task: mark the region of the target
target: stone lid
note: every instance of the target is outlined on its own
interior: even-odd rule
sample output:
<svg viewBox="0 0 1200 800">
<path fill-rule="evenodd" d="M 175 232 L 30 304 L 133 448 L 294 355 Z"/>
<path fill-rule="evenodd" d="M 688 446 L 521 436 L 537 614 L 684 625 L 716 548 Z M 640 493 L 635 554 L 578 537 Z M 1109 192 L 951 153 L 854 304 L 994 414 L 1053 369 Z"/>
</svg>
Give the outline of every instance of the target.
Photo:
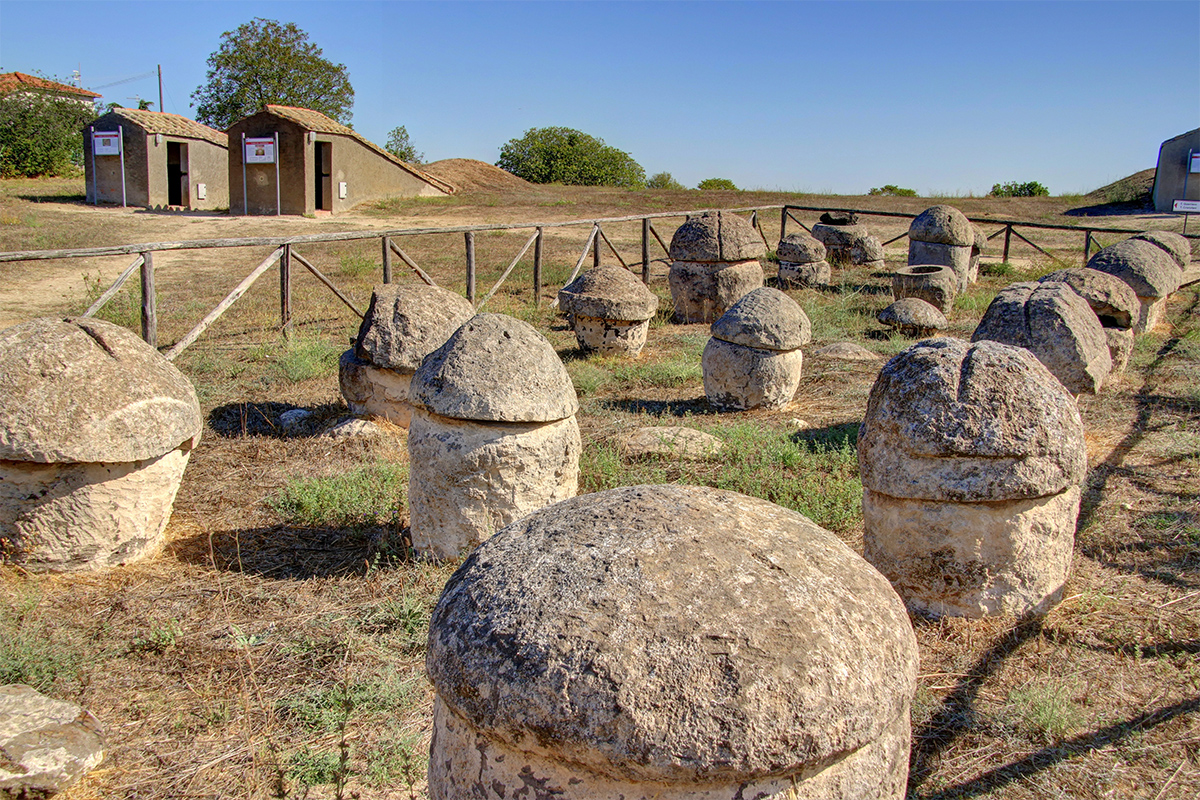
<svg viewBox="0 0 1200 800">
<path fill-rule="evenodd" d="M 1072 268 L 1054 272 L 1039 278 L 1039 282 L 1064 282 L 1084 298 L 1100 320 L 1103 326 L 1129 330 L 1140 314 L 1140 304 L 1136 295 L 1130 286 L 1115 276 L 1091 268 Z"/>
<path fill-rule="evenodd" d="M 765 254 L 766 248 L 761 238 L 749 221 L 731 212 L 718 211 L 705 213 L 688 218 L 675 232 L 669 250 L 670 257 L 676 261 L 716 262 L 727 263 L 755 259 Z"/>
<path fill-rule="evenodd" d="M 410 400 L 438 415 L 456 419 L 499 422 L 547 422 L 568 418 L 578 410 L 578 401 L 571 379 L 551 344 L 528 323 L 503 314 L 478 314 L 453 333 L 443 345 L 428 356 L 414 374 L 410 387 Z"/>
<path fill-rule="evenodd" d="M 1138 297 L 1159 298 L 1167 297 L 1179 288 L 1182 277 L 1182 271 L 1175 259 L 1159 246 L 1147 240 L 1130 238 L 1105 248 L 1095 254 L 1087 263 L 1087 267 L 1113 275 L 1126 282 L 1134 291 Z"/>
<path fill-rule="evenodd" d="M 832 534 L 797 513 L 756 498 L 706 487 L 660 485 L 624 487 L 573 498 L 540 510 L 500 531 L 474 551 L 448 582 L 432 615 L 426 668 L 442 702 L 490 735 L 517 748 L 552 750 L 556 758 L 627 781 L 695 782 L 697 778 L 739 780 L 794 772 L 805 765 L 822 765 L 873 741 L 903 713 L 916 684 L 917 646 L 904 606 L 885 579 Z"/>
<path fill-rule="evenodd" d="M 610 320 L 629 321 L 642 321 L 652 318 L 657 310 L 659 299 L 640 279 L 627 269 L 617 266 L 603 265 L 584 272 L 558 292 L 559 305 L 565 313 Z"/>
<path fill-rule="evenodd" d="M 827 251 L 825 245 L 814 237 L 804 232 L 796 232 L 783 237 L 778 243 L 776 252 L 778 259 L 782 262 L 805 264 L 818 262 L 826 259 Z"/>
<path fill-rule="evenodd" d="M 895 497 L 956 502 L 1000 501 L 1050 495 L 1082 482 L 1087 471 L 1082 421 L 1074 399 L 1042 363 L 1027 350 L 991 341 L 968 343 L 950 336 L 922 340 L 893 357 L 882 369 L 871 390 L 866 414 L 857 439 L 863 487 Z"/>
<path fill-rule="evenodd" d="M 828 211 L 821 214 L 819 218 L 820 223 L 828 225 L 840 226 L 853 225 L 857 225 L 861 222 L 859 216 L 856 212 L 850 211 Z"/>
<path fill-rule="evenodd" d="M 1152 230 L 1134 236 L 1133 239 L 1148 241 L 1156 245 L 1168 253 L 1182 269 L 1187 269 L 1191 261 L 1191 245 L 1188 239 L 1180 234 L 1166 231 Z"/>
<path fill-rule="evenodd" d="M 360 326 L 354 349 L 359 358 L 380 367 L 407 373 L 414 372 L 426 355 L 444 343 L 446 339 L 475 313 L 472 304 L 460 295 L 439 287 L 415 284 L 385 284 L 374 287 L 369 307 Z"/>
<path fill-rule="evenodd" d="M 915 218 L 910 225 L 909 238 L 916 241 L 962 246 L 972 245 L 975 241 L 975 232 L 973 226 L 963 213 L 949 205 L 936 205 L 927 209 Z"/>
<path fill-rule="evenodd" d="M 203 426 L 198 400 L 190 381 L 157 351 L 124 327 L 89 318 L 40 318 L 0 331 L 0 459 L 44 463 L 122 463 L 155 458 L 197 439 Z"/>
<path fill-rule="evenodd" d="M 731 343 L 754 348 L 781 351 L 794 350 L 811 341 L 811 323 L 804 311 L 793 299 L 780 290 L 768 287 L 762 287 L 747 293 L 710 326 L 713 337 Z"/>
<path fill-rule="evenodd" d="M 892 303 L 877 314 L 877 319 L 883 324 L 893 328 L 917 328 L 927 330 L 944 330 L 949 324 L 943 313 L 930 303 L 917 297 L 904 297 Z"/>
</svg>

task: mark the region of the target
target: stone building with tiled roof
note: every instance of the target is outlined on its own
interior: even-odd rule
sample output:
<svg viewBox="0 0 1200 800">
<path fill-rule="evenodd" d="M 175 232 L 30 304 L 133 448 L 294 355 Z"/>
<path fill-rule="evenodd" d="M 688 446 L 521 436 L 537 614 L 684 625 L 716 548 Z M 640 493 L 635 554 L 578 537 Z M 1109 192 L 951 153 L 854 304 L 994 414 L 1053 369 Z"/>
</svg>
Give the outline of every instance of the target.
<svg viewBox="0 0 1200 800">
<path fill-rule="evenodd" d="M 0 74 L 0 97 L 18 93 L 50 95 L 75 100 L 86 106 L 90 107 L 95 99 L 102 95 L 81 88 L 18 72 Z"/>
<path fill-rule="evenodd" d="M 85 177 L 88 203 L 110 203 L 151 208 L 173 208 L 193 210 L 216 210 L 228 208 L 228 138 L 224 133 L 182 116 L 170 113 L 122 108 L 116 108 L 83 128 Z"/>
<path fill-rule="evenodd" d="M 342 212 L 360 203 L 391 197 L 442 196 L 456 192 L 452 185 L 424 172 L 362 137 L 351 129 L 314 110 L 279 105 L 266 105 L 261 111 L 236 122 L 226 132 L 229 139 L 228 178 L 231 214 L 316 214 Z"/>
</svg>

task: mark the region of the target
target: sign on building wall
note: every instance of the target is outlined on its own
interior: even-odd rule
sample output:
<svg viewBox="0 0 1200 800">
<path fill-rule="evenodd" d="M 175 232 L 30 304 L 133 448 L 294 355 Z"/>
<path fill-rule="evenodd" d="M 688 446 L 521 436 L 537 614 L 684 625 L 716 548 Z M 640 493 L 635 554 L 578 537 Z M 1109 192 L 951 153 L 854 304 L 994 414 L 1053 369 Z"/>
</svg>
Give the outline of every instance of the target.
<svg viewBox="0 0 1200 800">
<path fill-rule="evenodd" d="M 1200 173 L 1200 153 L 1193 152 L 1190 156 L 1190 164 L 1189 173 Z"/>
<path fill-rule="evenodd" d="M 93 139 L 93 155 L 120 155 L 120 137 L 118 132 L 97 132 L 93 131 L 92 135 Z"/>
<path fill-rule="evenodd" d="M 275 143 L 273 138 L 245 138 L 245 163 L 275 163 Z"/>
</svg>

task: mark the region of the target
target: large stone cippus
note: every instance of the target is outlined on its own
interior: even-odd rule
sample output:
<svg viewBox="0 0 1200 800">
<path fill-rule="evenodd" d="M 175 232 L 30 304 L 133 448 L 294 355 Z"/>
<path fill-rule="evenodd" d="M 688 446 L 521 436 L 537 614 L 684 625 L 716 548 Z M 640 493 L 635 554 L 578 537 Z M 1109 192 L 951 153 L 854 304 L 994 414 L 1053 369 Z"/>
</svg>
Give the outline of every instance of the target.
<svg viewBox="0 0 1200 800">
<path fill-rule="evenodd" d="M 877 313 L 877 319 L 885 325 L 898 331 L 901 335 L 913 337 L 928 337 L 948 327 L 948 320 L 935 306 L 917 297 L 904 297 L 894 302 Z"/>
<path fill-rule="evenodd" d="M 127 563 L 158 549 L 187 460 L 201 433 L 202 419 L 196 395 L 189 380 L 153 348 L 125 328 L 93 319 L 40 318 L 0 331 L 0 559 L 37 571 L 64 571 L 100 568 Z"/>
<path fill-rule="evenodd" d="M 673 300 L 675 321 L 685 323 L 710 323 L 721 316 L 729 307 L 748 292 L 763 285 L 763 271 L 758 259 L 767 251 L 759 234 L 749 222 L 733 213 L 717 211 L 691 217 L 675 231 L 669 250 L 672 261 L 668 277 Z"/>
<path fill-rule="evenodd" d="M 413 377 L 409 393 L 415 408 L 408 436 L 410 528 L 414 548 L 422 555 L 450 559 L 473 547 L 499 529 L 534 510 L 576 494 L 581 440 L 575 416 L 579 404 L 568 373 L 549 342 L 529 324 L 501 314 L 480 314 L 467 321 L 445 344 L 427 357 Z"/>
<path fill-rule="evenodd" d="M 1039 613 L 1058 602 L 1069 573 L 1086 459 L 1082 423 L 1076 403 L 1059 381 L 1027 350 L 985 340 L 971 344 L 949 337 L 922 340 L 891 359 L 875 381 L 857 442 L 864 492 L 864 553 L 914 609 L 937 615 L 969 616 Z"/>
<path fill-rule="evenodd" d="M 857 213 L 827 212 L 820 215 L 820 221 L 812 226 L 812 236 L 821 242 L 826 247 L 828 261 L 839 266 L 849 264 L 875 269 L 883 268 L 884 254 L 881 242 L 860 223 Z"/>
<path fill-rule="evenodd" d="M 831 282 L 831 268 L 826 259 L 826 248 L 820 241 L 803 232 L 796 232 L 783 237 L 777 245 L 776 255 L 779 260 L 778 281 L 782 288 L 824 287 Z"/>
<path fill-rule="evenodd" d="M 356 414 L 379 416 L 406 428 L 413 414 L 408 392 L 412 377 L 426 355 L 442 345 L 455 330 L 474 314 L 472 304 L 461 296 L 447 290 L 423 284 L 388 284 L 376 286 L 353 347 L 343 354 L 339 363 L 339 380 L 341 391 L 351 411 Z"/>
<path fill-rule="evenodd" d="M 1067 284 L 1084 298 L 1095 314 L 1103 329 L 1109 349 L 1113 374 L 1124 371 L 1132 351 L 1134 339 L 1133 324 L 1140 314 L 1140 303 L 1134 291 L 1123 281 L 1112 275 L 1089 268 L 1074 268 L 1055 272 L 1039 278 L 1039 283 L 1058 282 Z"/>
<path fill-rule="evenodd" d="M 811 341 L 811 324 L 805 313 L 796 302 L 779 290 L 765 287 L 746 294 L 711 326 L 712 335 L 702 355 L 703 380 L 707 397 L 712 405 L 723 409 L 782 408 L 790 402 L 799 384 L 802 366 L 801 346 Z"/>
<path fill-rule="evenodd" d="M 658 297 L 626 268 L 604 265 L 585 272 L 558 292 L 560 309 L 570 316 L 579 346 L 586 352 L 636 357 L 645 345 L 650 321 L 658 307 Z"/>
<path fill-rule="evenodd" d="M 895 300 L 910 297 L 918 298 L 930 304 L 943 314 L 948 314 L 953 306 L 954 300 L 958 292 L 958 276 L 950 267 L 943 265 L 909 265 L 897 269 L 892 276 L 892 295 Z"/>
<path fill-rule="evenodd" d="M 1141 238 L 1130 238 L 1100 250 L 1087 262 L 1087 267 L 1113 275 L 1127 283 L 1133 289 L 1139 300 L 1140 312 L 1133 326 L 1135 334 L 1150 330 L 1158 324 L 1164 312 L 1167 298 L 1178 289 L 1182 280 L 1183 271 L 1178 261 L 1170 252 L 1155 241 Z"/>
<path fill-rule="evenodd" d="M 976 244 L 976 230 L 964 214 L 949 205 L 937 205 L 926 209 L 910 223 L 908 265 L 942 265 L 950 267 L 958 278 L 958 292 L 963 293 L 972 279 L 971 272 L 972 252 Z"/>
<path fill-rule="evenodd" d="M 506 528 L 474 551 L 445 587 L 432 615 L 426 665 L 436 693 L 429 776 L 432 800 L 494 800 L 524 796 L 584 800 L 720 800 L 803 797 L 818 800 L 899 800 L 905 793 L 910 737 L 909 709 L 916 679 L 917 648 L 906 611 L 887 581 L 836 537 L 795 512 L 756 498 L 705 487 L 664 485 L 624 487 L 579 497 L 545 508 Z"/>
</svg>

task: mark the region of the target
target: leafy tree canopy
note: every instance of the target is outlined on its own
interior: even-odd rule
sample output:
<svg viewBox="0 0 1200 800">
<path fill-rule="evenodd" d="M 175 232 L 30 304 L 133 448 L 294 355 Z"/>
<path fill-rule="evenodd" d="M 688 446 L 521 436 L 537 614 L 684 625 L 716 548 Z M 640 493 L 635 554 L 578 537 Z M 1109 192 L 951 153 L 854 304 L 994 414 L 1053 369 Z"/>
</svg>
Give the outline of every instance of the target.
<svg viewBox="0 0 1200 800">
<path fill-rule="evenodd" d="M 410 141 L 405 126 L 399 126 L 390 131 L 386 142 L 385 149 L 402 160 L 414 164 L 421 164 L 425 158 L 424 153 L 417 151 L 415 147 Z"/>
<path fill-rule="evenodd" d="M 891 184 L 876 188 L 869 189 L 869 195 L 880 196 L 913 197 L 918 196 L 916 191 L 911 189 L 901 187 Z"/>
<path fill-rule="evenodd" d="M 83 164 L 83 134 L 80 129 L 97 117 L 94 108 L 76 100 L 37 93 L 14 93 L 0 98 L 0 174 L 4 177 L 29 177 L 66 174 Z"/>
<path fill-rule="evenodd" d="M 209 56 L 206 83 L 191 94 L 197 120 L 223 130 L 242 117 L 255 113 L 265 104 L 280 104 L 312 109 L 345 124 L 351 120 L 354 95 L 345 65 L 333 63 L 323 57 L 321 48 L 310 42 L 307 34 L 292 23 L 282 24 L 274 20 L 256 18 L 233 31 L 222 34 L 220 48 Z"/>
<path fill-rule="evenodd" d="M 645 185 L 645 171 L 628 153 L 607 145 L 600 139 L 577 130 L 563 127 L 531 128 L 520 138 L 511 140 L 504 145 L 496 165 L 517 176 L 534 183 L 560 183 L 569 185 L 641 187 Z"/>
<path fill-rule="evenodd" d="M 700 181 L 696 189 L 703 190 L 725 190 L 738 191 L 737 187 L 731 180 L 724 178 L 711 178 Z"/>
<path fill-rule="evenodd" d="M 1026 197 L 1049 196 L 1049 190 L 1037 181 L 1022 183 L 1011 182 L 1004 184 L 994 184 L 989 195 L 999 197 Z"/>
<path fill-rule="evenodd" d="M 682 190 L 686 188 L 668 172 L 661 172 L 652 176 L 646 183 L 647 188 L 653 189 Z"/>
</svg>

